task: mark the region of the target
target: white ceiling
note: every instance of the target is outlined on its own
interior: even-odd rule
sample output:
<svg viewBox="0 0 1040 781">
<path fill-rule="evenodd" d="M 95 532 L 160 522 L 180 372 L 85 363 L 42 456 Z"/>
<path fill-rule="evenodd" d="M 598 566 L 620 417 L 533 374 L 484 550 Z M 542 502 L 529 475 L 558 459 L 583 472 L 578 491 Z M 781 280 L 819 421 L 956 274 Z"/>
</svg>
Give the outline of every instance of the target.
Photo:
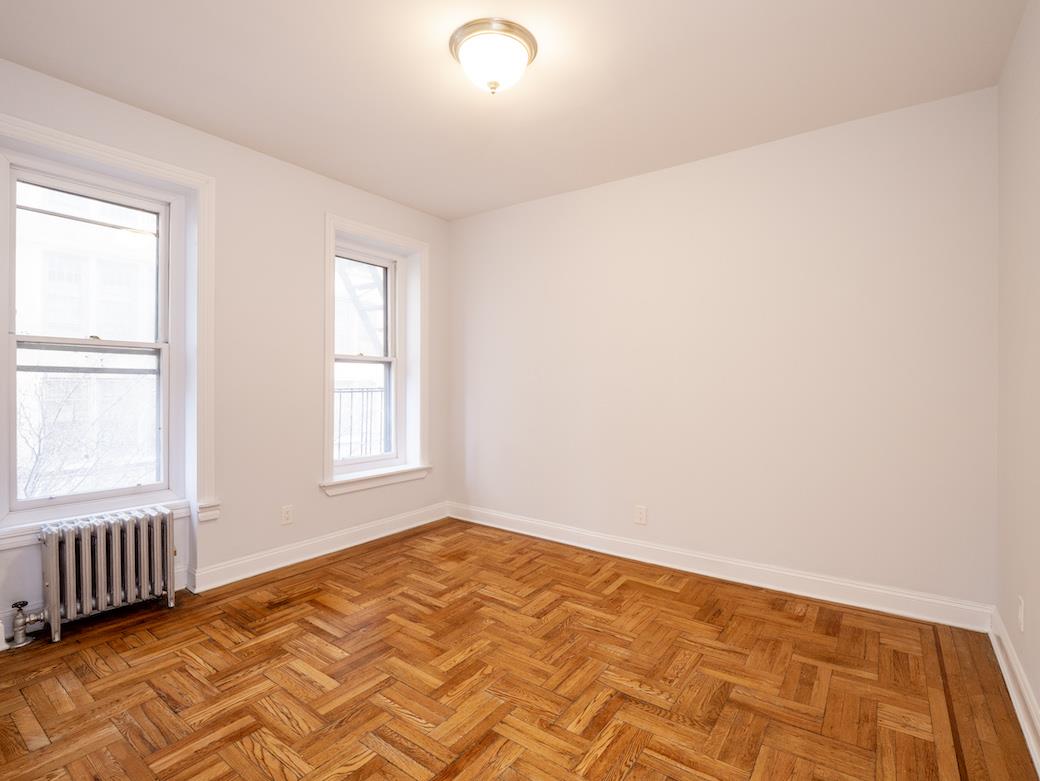
<svg viewBox="0 0 1040 781">
<path fill-rule="evenodd" d="M 995 84 L 1025 0 L 414 0 L 0 0 L 0 56 L 442 217 L 452 218 L 662 168 L 844 121 Z M 494 97 L 469 84 L 448 52 L 448 35 L 465 20 L 488 15 L 506 16 L 528 27 L 539 40 L 539 56 L 520 85 Z"/>
</svg>

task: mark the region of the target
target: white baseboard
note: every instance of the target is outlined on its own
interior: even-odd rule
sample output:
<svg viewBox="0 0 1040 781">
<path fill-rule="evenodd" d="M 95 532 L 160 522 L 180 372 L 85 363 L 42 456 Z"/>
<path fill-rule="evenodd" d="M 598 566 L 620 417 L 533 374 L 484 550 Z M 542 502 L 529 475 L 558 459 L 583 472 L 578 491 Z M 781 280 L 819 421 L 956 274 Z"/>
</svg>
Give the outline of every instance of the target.
<svg viewBox="0 0 1040 781">
<path fill-rule="evenodd" d="M 998 610 L 994 610 L 990 637 L 1035 766 L 1040 770 L 1040 706 L 1028 679 L 1007 629 Z"/>
<path fill-rule="evenodd" d="M 450 515 L 456 518 L 627 558 L 718 578 L 898 615 L 980 631 L 989 632 L 992 605 L 795 570 L 597 532 L 508 513 L 448 501 L 447 506 Z"/>
<path fill-rule="evenodd" d="M 448 515 L 446 503 L 436 503 L 422 508 L 276 548 L 241 557 L 217 564 L 199 568 L 189 574 L 189 587 L 193 592 L 200 593 L 226 584 L 350 547 L 442 519 Z"/>
</svg>

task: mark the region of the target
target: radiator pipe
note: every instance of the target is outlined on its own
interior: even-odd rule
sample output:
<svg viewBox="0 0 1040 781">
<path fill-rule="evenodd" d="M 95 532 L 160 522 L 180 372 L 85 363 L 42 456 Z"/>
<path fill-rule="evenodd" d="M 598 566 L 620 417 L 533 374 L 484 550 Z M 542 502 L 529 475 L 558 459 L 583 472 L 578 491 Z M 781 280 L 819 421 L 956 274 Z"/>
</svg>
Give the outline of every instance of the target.
<svg viewBox="0 0 1040 781">
<path fill-rule="evenodd" d="M 24 609 L 29 603 L 23 600 L 14 602 L 12 606 L 16 611 L 12 623 L 13 637 L 9 647 L 14 648 L 25 646 L 32 642 L 34 638 L 27 635 L 27 627 L 31 624 L 43 622 L 47 620 L 46 609 L 36 613 L 25 613 Z"/>
</svg>

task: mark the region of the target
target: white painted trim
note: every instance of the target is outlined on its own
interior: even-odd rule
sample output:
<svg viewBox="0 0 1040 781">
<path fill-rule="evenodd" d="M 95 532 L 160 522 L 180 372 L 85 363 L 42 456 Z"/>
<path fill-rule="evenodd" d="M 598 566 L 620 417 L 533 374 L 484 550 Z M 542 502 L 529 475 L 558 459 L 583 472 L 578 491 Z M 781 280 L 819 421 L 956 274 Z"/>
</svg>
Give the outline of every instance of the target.
<svg viewBox="0 0 1040 781">
<path fill-rule="evenodd" d="M 179 188 L 192 197 L 189 225 L 195 229 L 189 237 L 188 259 L 189 273 L 186 288 L 194 293 L 194 310 L 186 313 L 187 330 L 186 343 L 194 345 L 194 360 L 190 361 L 184 385 L 194 392 L 187 412 L 194 425 L 185 427 L 187 449 L 194 452 L 194 468 L 187 470 L 187 493 L 196 511 L 205 511 L 208 522 L 219 518 L 220 505 L 216 490 L 215 455 L 215 364 L 214 360 L 215 298 L 215 181 L 213 177 L 70 134 L 7 114 L 0 114 L 0 143 L 21 152 L 39 155 L 94 171 L 114 169 L 121 175 Z"/>
<path fill-rule="evenodd" d="M 1040 773 L 1040 706 L 1007 629 L 998 610 L 994 608 L 990 637 L 1031 755 L 1035 766 Z"/>
<path fill-rule="evenodd" d="M 60 519 L 81 517 L 96 513 L 90 512 L 75 512 L 57 517 L 47 517 L 17 526 L 0 529 L 0 551 L 35 545 L 39 543 L 39 531 L 42 526 Z M 97 510 L 98 513 L 139 509 L 157 504 L 161 504 L 172 511 L 174 521 L 181 521 L 190 517 L 190 507 L 188 502 L 183 500 L 173 501 L 151 502 L 138 505 L 129 505 L 124 504 L 118 508 L 112 507 L 102 510 Z"/>
<path fill-rule="evenodd" d="M 188 576 L 195 581 L 190 590 L 200 593 L 226 584 L 357 545 L 441 519 L 447 516 L 446 503 L 438 503 L 390 517 L 380 519 L 320 536 L 197 569 Z"/>
<path fill-rule="evenodd" d="M 449 514 L 456 518 L 627 558 L 718 578 L 902 616 L 981 631 L 989 631 L 992 606 L 985 604 L 774 566 L 587 530 L 580 528 L 448 501 Z"/>
<path fill-rule="evenodd" d="M 179 508 L 188 504 L 182 496 L 171 490 L 165 489 L 159 491 L 119 493 L 104 499 L 91 499 L 65 504 L 39 507 L 15 511 L 7 514 L 0 524 L 0 541 L 6 531 L 17 529 L 42 522 L 78 517 L 154 505 L 162 505 L 173 508 Z"/>
<path fill-rule="evenodd" d="M 398 466 L 353 473 L 348 476 L 319 483 L 322 489 L 328 496 L 333 496 L 360 491 L 376 487 L 415 480 L 422 479 L 428 475 L 433 467 L 426 465 L 421 466 Z"/>
<path fill-rule="evenodd" d="M 176 182 L 193 188 L 213 182 L 212 177 L 67 133 L 8 114 L 0 114 L 0 136 L 10 137 L 31 144 L 99 162 L 103 164 L 128 167 L 145 176 Z"/>
<path fill-rule="evenodd" d="M 39 543 L 39 528 L 44 523 L 37 523 L 0 530 L 0 551 L 15 549 L 35 545 Z"/>
<path fill-rule="evenodd" d="M 215 502 L 204 503 L 200 502 L 197 508 L 197 514 L 198 522 L 203 523 L 218 520 L 220 516 L 221 508 L 220 504 Z"/>
<path fill-rule="evenodd" d="M 330 496 L 402 481 L 397 479 L 372 481 L 357 488 L 328 489 L 346 481 L 348 468 L 334 463 L 332 434 L 335 351 L 335 264 L 338 253 L 358 256 L 358 260 L 391 262 L 392 296 L 389 357 L 393 369 L 394 451 L 388 466 L 423 469 L 428 462 L 428 372 L 427 347 L 429 343 L 427 303 L 429 245 L 425 242 L 325 212 L 325 290 L 324 295 L 325 353 L 322 407 L 324 412 L 322 489 Z M 360 477 L 373 472 L 362 463 L 354 467 Z"/>
<path fill-rule="evenodd" d="M 193 497 L 197 513 L 206 508 L 211 520 L 217 520 L 221 512 L 216 483 L 215 326 L 216 315 L 215 292 L 215 180 L 206 176 L 206 183 L 197 187 L 197 212 L 195 216 L 197 257 L 194 267 L 195 279 L 188 282 L 195 284 L 195 318 L 187 317 L 188 322 L 196 328 L 187 341 L 195 347 L 194 375 L 195 389 L 195 464 L 193 489 L 189 485 L 189 495 Z"/>
</svg>

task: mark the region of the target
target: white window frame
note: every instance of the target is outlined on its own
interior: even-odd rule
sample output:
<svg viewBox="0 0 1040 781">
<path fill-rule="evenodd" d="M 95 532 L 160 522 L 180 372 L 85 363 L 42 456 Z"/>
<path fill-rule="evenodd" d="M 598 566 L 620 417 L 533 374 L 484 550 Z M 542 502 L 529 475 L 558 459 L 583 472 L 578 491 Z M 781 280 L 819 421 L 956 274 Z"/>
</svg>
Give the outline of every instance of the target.
<svg viewBox="0 0 1040 781">
<path fill-rule="evenodd" d="M 340 258 L 385 268 L 386 275 L 385 323 L 386 335 L 386 356 L 368 356 L 361 354 L 333 354 L 333 363 L 378 363 L 389 367 L 388 376 L 387 399 L 385 405 L 390 447 L 386 453 L 332 460 L 334 471 L 338 473 L 347 472 L 362 464 L 374 469 L 378 465 L 394 465 L 399 463 L 400 442 L 399 436 L 403 427 L 400 423 L 401 413 L 398 402 L 399 397 L 398 388 L 403 386 L 405 380 L 400 374 L 400 364 L 397 360 L 398 308 L 396 281 L 397 258 L 389 255 L 382 255 L 346 242 L 337 243 L 337 250 L 334 262 Z M 335 303 L 333 299 L 333 320 L 335 320 Z"/>
<path fill-rule="evenodd" d="M 425 243 L 333 215 L 326 214 L 325 285 L 325 381 L 323 385 L 324 431 L 324 478 L 320 483 L 325 493 L 332 496 L 425 477 L 431 469 L 424 451 L 426 419 L 424 343 L 426 339 L 424 279 L 428 260 L 428 247 Z M 391 452 L 382 454 L 334 460 L 334 375 L 336 362 L 376 362 L 390 365 Z M 335 341 L 335 294 L 337 257 L 381 266 L 387 269 L 387 356 L 337 355 Z"/>
<path fill-rule="evenodd" d="M 184 196 L 134 182 L 7 149 L 0 149 L 0 176 L 8 177 L 0 203 L 8 230 L 7 251 L 0 258 L 0 270 L 10 292 L 2 303 L 3 318 L 7 324 L 8 340 L 2 377 L 8 393 L 1 426 L 9 444 L 6 455 L 7 510 L 11 516 L 47 514 L 74 515 L 95 507 L 127 506 L 179 499 L 185 497 L 185 358 L 184 345 L 185 323 L 184 232 L 186 213 Z M 128 487 L 34 499 L 19 499 L 17 480 L 17 349 L 19 345 L 58 344 L 74 346 L 126 348 L 158 351 L 159 356 L 161 451 L 162 478 L 157 482 Z M 18 180 L 149 211 L 159 214 L 159 255 L 156 342 L 138 342 L 101 339 L 43 336 L 15 332 L 16 278 L 16 184 Z"/>
</svg>

